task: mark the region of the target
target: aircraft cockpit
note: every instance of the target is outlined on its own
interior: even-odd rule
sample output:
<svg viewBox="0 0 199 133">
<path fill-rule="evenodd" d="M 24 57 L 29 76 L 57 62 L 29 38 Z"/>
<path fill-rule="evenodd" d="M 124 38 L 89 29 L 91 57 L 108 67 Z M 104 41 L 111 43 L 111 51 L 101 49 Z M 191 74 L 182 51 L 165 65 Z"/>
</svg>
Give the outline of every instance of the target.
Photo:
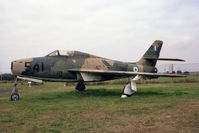
<svg viewBox="0 0 199 133">
<path fill-rule="evenodd" d="M 64 50 L 55 50 L 55 51 L 47 55 L 48 56 L 73 56 L 74 55 L 74 51 Z"/>
</svg>

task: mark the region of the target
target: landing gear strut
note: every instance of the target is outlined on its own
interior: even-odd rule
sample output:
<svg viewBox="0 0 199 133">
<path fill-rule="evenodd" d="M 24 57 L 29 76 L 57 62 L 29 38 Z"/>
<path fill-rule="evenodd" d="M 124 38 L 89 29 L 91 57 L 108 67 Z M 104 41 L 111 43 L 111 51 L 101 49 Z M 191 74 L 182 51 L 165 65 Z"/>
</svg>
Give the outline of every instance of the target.
<svg viewBox="0 0 199 133">
<path fill-rule="evenodd" d="M 85 86 L 83 82 L 79 82 L 76 86 L 76 88 L 75 89 L 79 91 L 84 91 L 85 90 Z"/>
<path fill-rule="evenodd" d="M 19 96 L 18 91 L 16 87 L 18 83 L 17 78 L 16 78 L 12 92 L 10 99 L 11 97 L 11 101 L 18 101 L 19 100 Z"/>
<path fill-rule="evenodd" d="M 137 90 L 136 85 L 136 80 L 138 80 L 142 78 L 142 77 L 138 75 L 133 78 L 130 77 L 128 80 L 128 84 L 124 87 L 123 93 L 121 97 L 122 98 L 126 98 L 131 96 L 135 93 L 136 93 Z"/>
</svg>

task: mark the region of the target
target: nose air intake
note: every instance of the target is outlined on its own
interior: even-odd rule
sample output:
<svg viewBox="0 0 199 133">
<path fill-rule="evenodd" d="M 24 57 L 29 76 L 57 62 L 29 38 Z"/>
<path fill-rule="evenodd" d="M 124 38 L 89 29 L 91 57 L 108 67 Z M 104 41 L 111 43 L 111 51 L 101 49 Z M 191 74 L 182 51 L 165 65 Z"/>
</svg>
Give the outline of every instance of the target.
<svg viewBox="0 0 199 133">
<path fill-rule="evenodd" d="M 13 74 L 13 62 L 11 62 L 11 71 Z"/>
</svg>

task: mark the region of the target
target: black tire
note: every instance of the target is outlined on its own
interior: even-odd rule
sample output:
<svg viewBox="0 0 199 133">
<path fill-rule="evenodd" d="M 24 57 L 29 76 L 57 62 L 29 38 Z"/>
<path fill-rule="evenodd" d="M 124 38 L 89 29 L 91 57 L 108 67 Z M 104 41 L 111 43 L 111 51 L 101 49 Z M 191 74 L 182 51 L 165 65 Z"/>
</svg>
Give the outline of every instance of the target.
<svg viewBox="0 0 199 133">
<path fill-rule="evenodd" d="M 84 91 L 85 90 L 85 86 L 83 82 L 79 82 L 76 87 L 76 90 L 80 91 Z"/>
<path fill-rule="evenodd" d="M 13 93 L 11 96 L 11 101 L 18 101 L 19 99 L 19 94 L 17 93 Z"/>
</svg>

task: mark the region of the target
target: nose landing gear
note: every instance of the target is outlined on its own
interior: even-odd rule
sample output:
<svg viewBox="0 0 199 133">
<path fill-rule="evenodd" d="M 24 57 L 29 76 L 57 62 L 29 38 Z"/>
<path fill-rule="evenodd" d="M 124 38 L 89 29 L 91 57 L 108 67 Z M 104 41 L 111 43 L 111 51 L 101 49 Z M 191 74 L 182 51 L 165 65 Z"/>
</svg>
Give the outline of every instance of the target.
<svg viewBox="0 0 199 133">
<path fill-rule="evenodd" d="M 19 100 L 19 96 L 18 91 L 16 87 L 18 83 L 17 78 L 16 78 L 12 92 L 10 99 L 11 97 L 11 101 L 18 101 Z"/>
</svg>

